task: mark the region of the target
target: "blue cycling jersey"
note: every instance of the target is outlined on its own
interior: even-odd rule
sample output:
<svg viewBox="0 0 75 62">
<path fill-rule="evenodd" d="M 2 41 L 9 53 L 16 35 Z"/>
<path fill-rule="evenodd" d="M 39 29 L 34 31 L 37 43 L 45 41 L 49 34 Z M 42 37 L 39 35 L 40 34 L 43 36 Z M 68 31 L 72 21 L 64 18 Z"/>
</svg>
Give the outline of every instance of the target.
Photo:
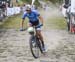
<svg viewBox="0 0 75 62">
<path fill-rule="evenodd" d="M 30 21 L 34 22 L 38 20 L 38 18 L 40 15 L 37 11 L 33 10 L 32 9 L 31 13 L 27 13 L 27 12 L 24 13 L 22 18 L 25 19 L 27 16 L 29 20 Z"/>
</svg>

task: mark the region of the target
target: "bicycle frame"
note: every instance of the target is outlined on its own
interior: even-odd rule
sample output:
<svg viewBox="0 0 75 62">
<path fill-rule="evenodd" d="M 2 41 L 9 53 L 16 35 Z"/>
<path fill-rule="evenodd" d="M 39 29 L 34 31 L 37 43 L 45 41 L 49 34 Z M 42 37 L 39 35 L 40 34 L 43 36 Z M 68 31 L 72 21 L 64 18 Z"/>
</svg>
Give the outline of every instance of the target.
<svg viewBox="0 0 75 62">
<path fill-rule="evenodd" d="M 34 31 L 29 33 L 32 35 L 34 35 L 32 34 L 37 35 L 36 32 L 37 30 L 35 29 L 44 25 L 42 24 L 38 24 L 40 25 L 34 26 L 33 25 Z"/>
<path fill-rule="evenodd" d="M 28 33 L 31 35 L 36 36 L 36 28 L 34 27 L 33 26 L 34 30 L 34 31 Z"/>
</svg>

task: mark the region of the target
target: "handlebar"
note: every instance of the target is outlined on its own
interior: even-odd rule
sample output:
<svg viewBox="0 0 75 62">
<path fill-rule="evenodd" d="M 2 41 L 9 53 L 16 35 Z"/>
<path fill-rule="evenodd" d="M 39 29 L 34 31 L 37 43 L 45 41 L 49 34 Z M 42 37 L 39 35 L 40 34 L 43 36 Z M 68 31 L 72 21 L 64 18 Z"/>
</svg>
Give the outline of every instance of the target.
<svg viewBox="0 0 75 62">
<path fill-rule="evenodd" d="M 35 27 L 36 28 L 38 28 L 44 25 L 42 24 L 40 24 Z"/>
<path fill-rule="evenodd" d="M 38 24 L 40 25 L 35 26 L 35 28 L 39 28 L 44 25 L 42 24 Z M 28 29 L 27 28 L 25 29 L 21 28 L 20 31 L 24 31 Z"/>
</svg>

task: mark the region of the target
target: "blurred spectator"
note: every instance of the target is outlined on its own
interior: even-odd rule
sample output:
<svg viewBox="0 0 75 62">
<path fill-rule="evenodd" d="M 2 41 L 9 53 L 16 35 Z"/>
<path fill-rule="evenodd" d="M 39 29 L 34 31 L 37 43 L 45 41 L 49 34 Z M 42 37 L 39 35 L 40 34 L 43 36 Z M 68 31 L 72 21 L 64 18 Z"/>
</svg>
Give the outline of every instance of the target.
<svg viewBox="0 0 75 62">
<path fill-rule="evenodd" d="M 4 18 L 6 15 L 6 2 L 4 2 L 6 1 L 2 2 L 2 7 Z"/>
<path fill-rule="evenodd" d="M 0 9 L 2 9 L 2 1 L 0 1 Z"/>
<path fill-rule="evenodd" d="M 35 5 L 31 5 L 32 10 L 35 10 L 36 9 Z"/>
<path fill-rule="evenodd" d="M 0 1 L 0 9 L 2 9 L 2 13 L 5 18 L 6 15 L 6 2 L 4 1 Z"/>
<path fill-rule="evenodd" d="M 23 4 L 22 8 L 23 14 L 25 12 L 26 8 L 26 4 Z"/>
</svg>

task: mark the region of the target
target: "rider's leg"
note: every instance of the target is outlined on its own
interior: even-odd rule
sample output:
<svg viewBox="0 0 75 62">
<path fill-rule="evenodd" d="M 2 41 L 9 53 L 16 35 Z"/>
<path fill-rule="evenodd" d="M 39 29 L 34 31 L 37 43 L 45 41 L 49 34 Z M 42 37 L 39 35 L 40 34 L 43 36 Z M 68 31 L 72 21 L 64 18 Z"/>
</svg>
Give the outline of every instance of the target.
<svg viewBox="0 0 75 62">
<path fill-rule="evenodd" d="M 36 31 L 37 35 L 41 41 L 42 43 L 43 49 L 45 47 L 43 37 L 41 31 L 42 30 L 38 30 Z"/>
</svg>

